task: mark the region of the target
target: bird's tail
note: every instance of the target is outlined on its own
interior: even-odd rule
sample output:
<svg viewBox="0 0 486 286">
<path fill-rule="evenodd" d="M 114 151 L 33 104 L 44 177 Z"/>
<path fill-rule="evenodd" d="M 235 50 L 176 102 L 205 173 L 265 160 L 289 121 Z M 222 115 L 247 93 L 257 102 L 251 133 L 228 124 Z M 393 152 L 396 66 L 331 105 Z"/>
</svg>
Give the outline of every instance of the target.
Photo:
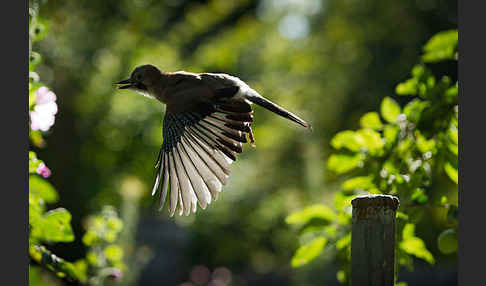
<svg viewBox="0 0 486 286">
<path fill-rule="evenodd" d="M 246 98 L 250 101 L 262 107 L 294 122 L 312 131 L 312 126 L 308 123 L 294 114 L 288 111 L 274 103 L 261 96 L 257 94 L 250 94 L 252 95 L 247 95 Z"/>
</svg>

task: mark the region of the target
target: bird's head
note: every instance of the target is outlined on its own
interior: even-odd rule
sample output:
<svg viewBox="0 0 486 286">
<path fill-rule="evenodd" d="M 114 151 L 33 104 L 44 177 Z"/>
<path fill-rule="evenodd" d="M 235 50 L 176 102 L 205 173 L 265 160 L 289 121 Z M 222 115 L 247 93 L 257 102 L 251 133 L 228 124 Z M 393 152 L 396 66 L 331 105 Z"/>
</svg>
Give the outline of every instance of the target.
<svg viewBox="0 0 486 286">
<path fill-rule="evenodd" d="M 151 94 L 152 88 L 157 84 L 160 79 L 161 75 L 161 71 L 156 67 L 152 65 L 143 65 L 135 68 L 130 77 L 130 78 L 121 81 L 116 83 L 118 85 L 118 89 L 130 89 L 142 94 L 145 96 L 153 97 Z"/>
</svg>

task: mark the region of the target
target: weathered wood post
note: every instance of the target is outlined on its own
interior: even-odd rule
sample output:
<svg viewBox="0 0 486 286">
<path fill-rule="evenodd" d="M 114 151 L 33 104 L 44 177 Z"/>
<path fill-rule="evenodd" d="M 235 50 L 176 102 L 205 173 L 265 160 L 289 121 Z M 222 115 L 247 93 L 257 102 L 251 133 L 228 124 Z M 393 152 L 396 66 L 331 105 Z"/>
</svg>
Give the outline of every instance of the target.
<svg viewBox="0 0 486 286">
<path fill-rule="evenodd" d="M 351 264 L 351 286 L 394 286 L 395 245 L 395 231 L 396 211 L 399 205 L 399 201 L 397 197 L 386 195 L 366 195 L 354 198 L 351 203 L 353 208 L 352 213 Z"/>
</svg>

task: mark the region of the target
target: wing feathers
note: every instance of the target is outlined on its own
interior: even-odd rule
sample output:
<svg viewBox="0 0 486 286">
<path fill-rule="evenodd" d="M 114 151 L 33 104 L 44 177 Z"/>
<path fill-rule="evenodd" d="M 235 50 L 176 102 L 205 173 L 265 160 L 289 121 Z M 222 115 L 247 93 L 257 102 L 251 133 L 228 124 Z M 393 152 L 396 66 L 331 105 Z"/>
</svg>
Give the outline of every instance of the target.
<svg viewBox="0 0 486 286">
<path fill-rule="evenodd" d="M 218 199 L 217 198 L 217 193 L 221 191 L 222 184 L 227 182 L 226 181 L 227 176 L 217 164 L 204 150 L 200 149 L 197 143 L 191 143 L 187 138 L 183 138 L 184 144 L 188 155 L 193 162 L 196 169 L 199 173 L 210 192 L 214 200 Z M 222 177 L 221 179 L 218 179 L 218 175 Z"/>
<path fill-rule="evenodd" d="M 211 203 L 211 195 L 203 179 L 198 172 L 195 167 L 193 163 L 194 160 L 198 160 L 200 158 L 196 157 L 191 158 L 187 154 L 186 150 L 188 148 L 184 142 L 185 141 L 181 141 L 179 152 L 181 156 L 184 167 L 185 167 L 186 173 L 190 180 L 191 184 L 201 208 L 205 209 L 207 205 Z"/>
<path fill-rule="evenodd" d="M 162 164 L 163 164 L 162 187 L 161 194 L 159 202 L 159 210 L 161 210 L 162 209 L 166 199 L 168 191 L 169 173 L 168 160 L 168 156 L 164 151 L 164 154 Z"/>
<path fill-rule="evenodd" d="M 228 177 L 230 173 L 229 164 L 221 157 L 225 155 L 220 154 L 218 150 L 210 149 L 205 145 L 201 144 L 201 141 L 195 138 L 190 134 L 184 138 L 190 142 L 190 146 L 193 150 L 202 159 L 209 169 L 223 185 L 226 184 Z"/>
<path fill-rule="evenodd" d="M 196 199 L 195 196 L 194 191 L 187 175 L 182 164 L 180 156 L 178 150 L 178 145 L 173 150 L 174 159 L 175 163 L 176 173 L 178 177 L 181 195 L 182 195 L 183 211 L 186 216 L 190 213 L 192 206 L 192 201 Z"/>
<path fill-rule="evenodd" d="M 174 159 L 173 157 L 173 153 L 168 153 L 168 164 L 170 184 L 170 209 L 169 207 L 170 216 L 173 216 L 176 210 L 178 200 L 179 198 L 180 204 L 182 207 L 182 199 L 180 198 L 179 189 L 179 185 L 178 178 L 176 173 Z"/>
<path fill-rule="evenodd" d="M 251 132 L 250 125 L 253 120 L 251 107 L 248 103 L 241 101 L 225 101 L 215 105 L 207 106 L 199 106 L 191 111 L 176 113 L 167 113 L 164 119 L 164 142 L 158 157 L 156 166 L 157 171 L 152 194 L 156 194 L 157 190 L 161 187 L 161 192 L 159 200 L 159 209 L 163 209 L 167 196 L 169 213 L 172 217 L 176 212 L 180 215 L 188 215 L 192 212 L 196 212 L 198 204 L 204 210 L 213 200 L 217 200 L 219 194 L 229 178 L 231 163 L 236 160 L 236 154 L 242 153 L 242 143 L 247 143 L 246 135 Z M 231 90 L 227 89 L 224 95 L 230 94 Z"/>
</svg>

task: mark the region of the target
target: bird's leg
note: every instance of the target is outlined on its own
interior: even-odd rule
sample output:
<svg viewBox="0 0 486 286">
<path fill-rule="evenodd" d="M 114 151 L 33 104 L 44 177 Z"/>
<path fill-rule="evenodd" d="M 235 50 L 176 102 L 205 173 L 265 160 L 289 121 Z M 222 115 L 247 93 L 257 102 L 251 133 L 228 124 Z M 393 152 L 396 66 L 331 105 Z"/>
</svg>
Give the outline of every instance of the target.
<svg viewBox="0 0 486 286">
<path fill-rule="evenodd" d="M 248 125 L 249 129 L 249 133 L 248 133 L 251 146 L 254 147 L 256 147 L 254 136 L 250 125 Z"/>
</svg>

